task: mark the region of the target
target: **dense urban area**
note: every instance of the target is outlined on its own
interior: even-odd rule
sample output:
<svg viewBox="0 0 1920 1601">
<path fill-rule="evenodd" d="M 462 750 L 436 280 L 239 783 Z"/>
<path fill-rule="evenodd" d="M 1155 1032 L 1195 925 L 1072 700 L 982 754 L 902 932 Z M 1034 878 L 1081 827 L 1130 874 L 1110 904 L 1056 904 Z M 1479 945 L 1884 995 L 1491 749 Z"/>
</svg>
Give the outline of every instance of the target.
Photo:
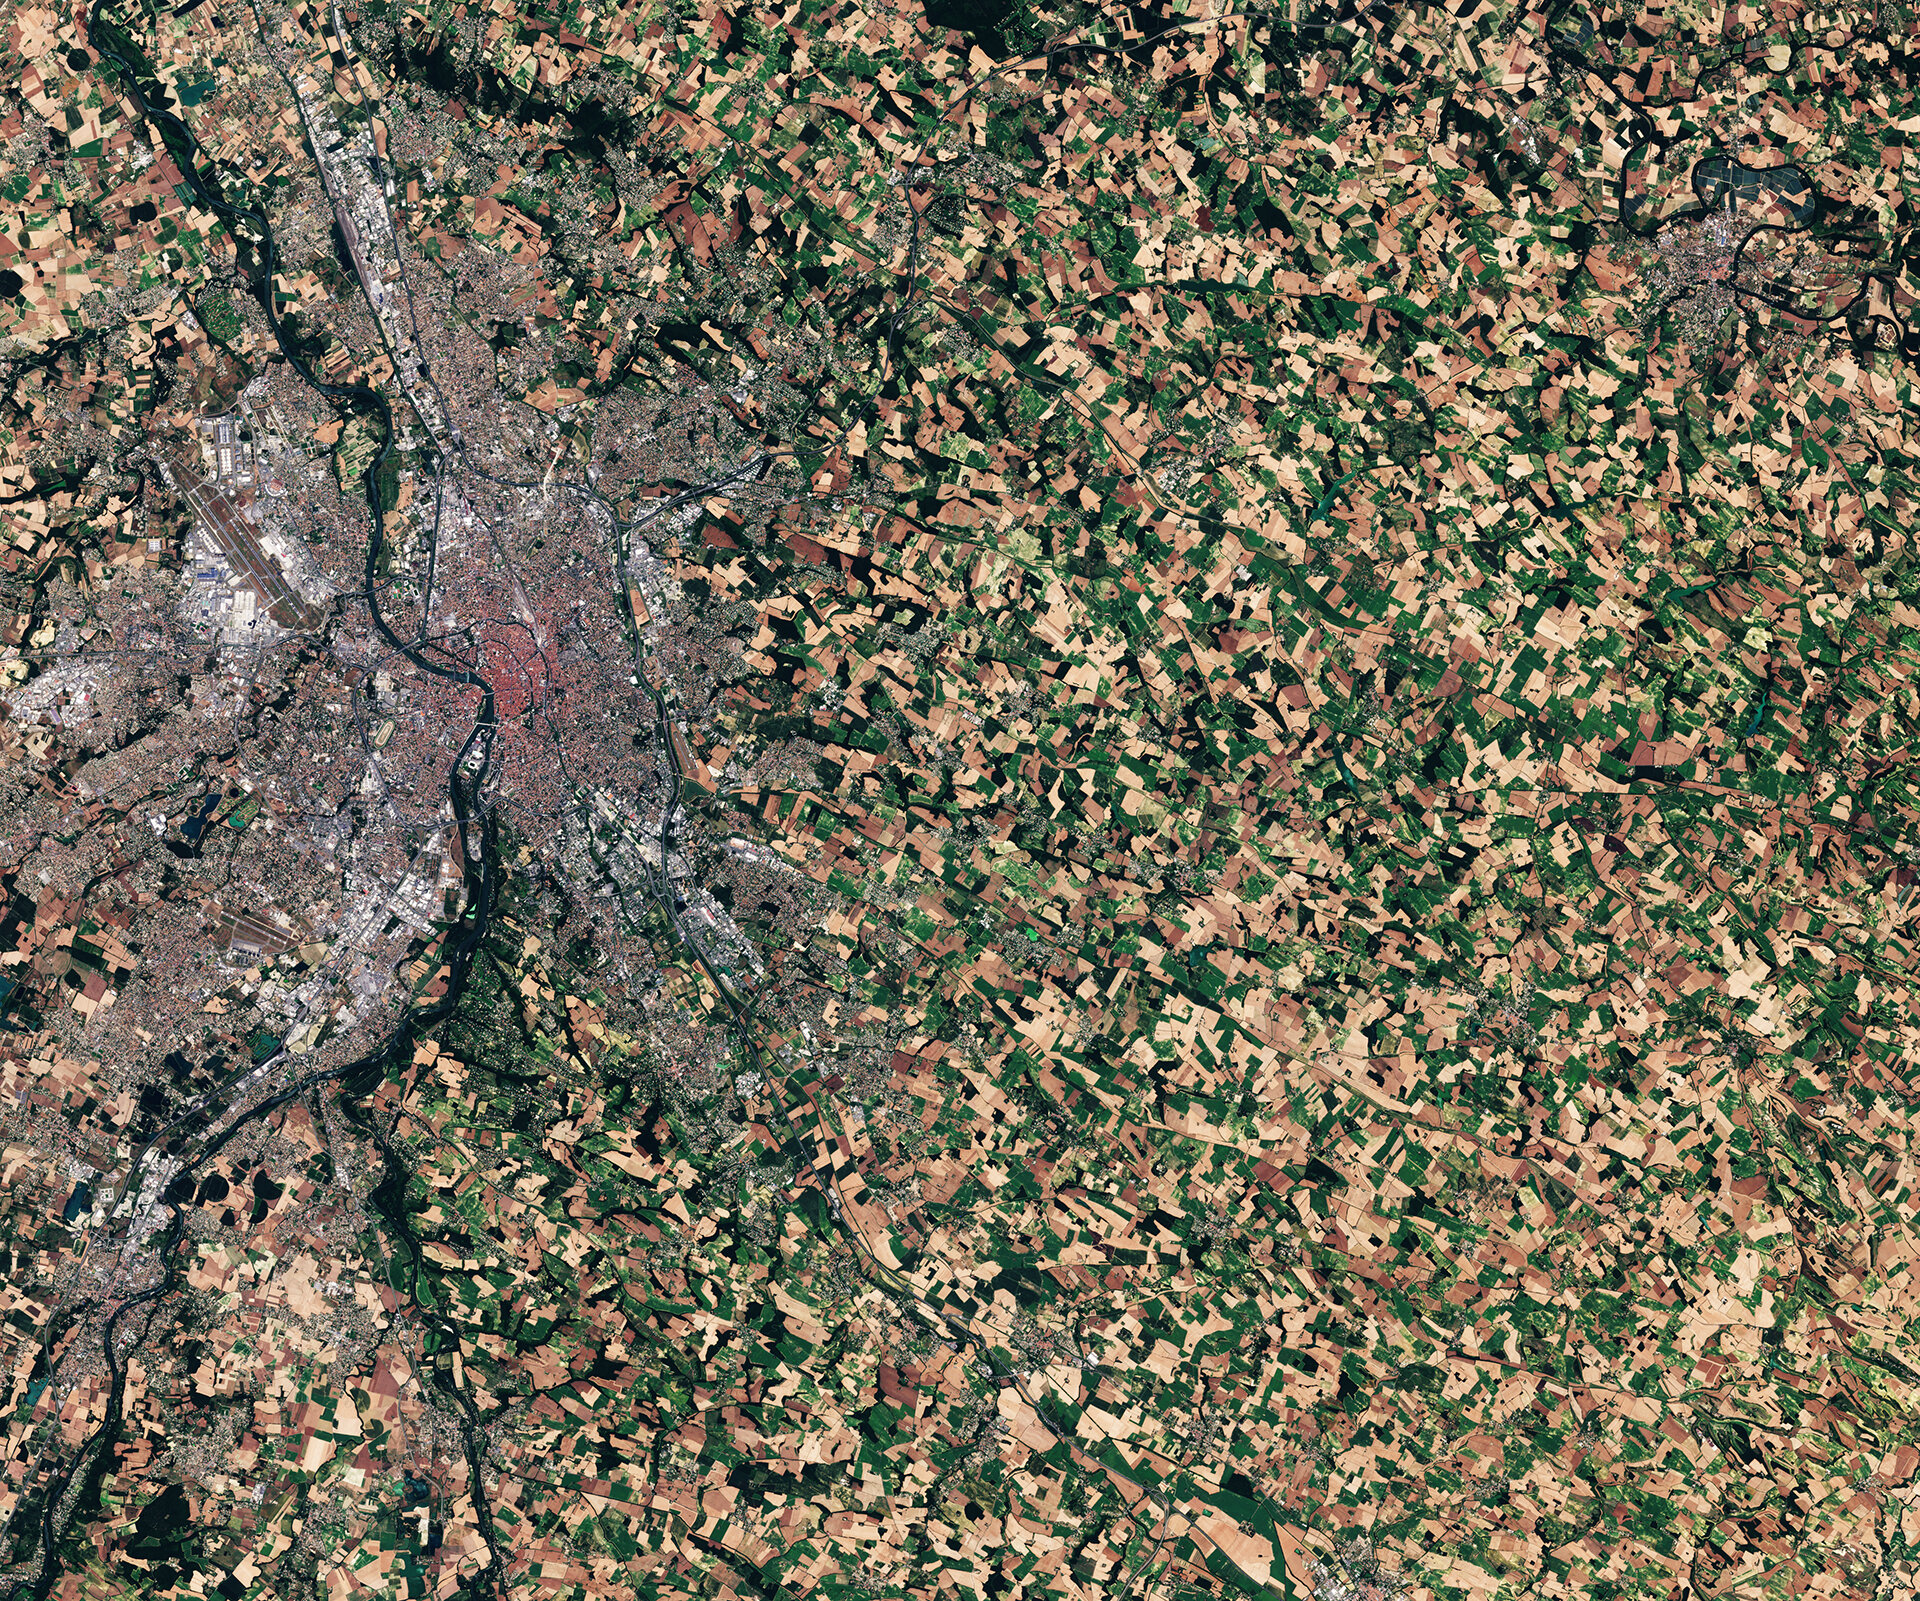
<svg viewBox="0 0 1920 1601">
<path fill-rule="evenodd" d="M 1920 43 L 1906 2 L 1094 0 L 184 0 L 15 4 L 0 22 L 0 1250 L 0 1579 L 8 1600 L 692 1597 L 845 1601 L 1639 1601 L 1912 1595 L 1920 1579 L 1920 1019 L 1920 574 L 1912 545 L 1920 454 Z"/>
</svg>

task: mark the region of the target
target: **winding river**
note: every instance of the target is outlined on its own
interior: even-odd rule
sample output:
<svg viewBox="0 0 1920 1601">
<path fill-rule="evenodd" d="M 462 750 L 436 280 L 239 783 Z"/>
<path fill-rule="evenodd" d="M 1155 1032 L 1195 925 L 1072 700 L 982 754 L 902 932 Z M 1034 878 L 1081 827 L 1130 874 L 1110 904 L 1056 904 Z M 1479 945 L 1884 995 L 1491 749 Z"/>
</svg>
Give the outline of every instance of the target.
<svg viewBox="0 0 1920 1601">
<path fill-rule="evenodd" d="M 61 1575 L 56 1551 L 67 1520 L 92 1497 L 111 1462 L 125 1399 L 124 1353 L 149 1333 L 152 1311 L 135 1325 L 128 1320 L 178 1288 L 186 1216 L 178 1182 L 204 1167 L 241 1131 L 322 1085 L 337 1084 L 348 1112 L 380 1151 L 385 1171 L 368 1202 L 405 1249 L 405 1303 L 440 1342 L 458 1345 L 458 1327 L 418 1296 L 422 1246 L 404 1201 L 408 1170 L 390 1138 L 360 1106 L 390 1070 L 410 1061 L 414 1042 L 458 1006 L 492 918 L 499 879 L 497 820 L 484 799 L 497 723 L 493 687 L 478 672 L 431 659 L 398 636 L 380 608 L 377 570 L 387 544 L 379 477 L 394 448 L 393 412 L 385 396 L 364 384 L 331 385 L 316 374 L 288 336 L 272 300 L 277 251 L 271 226 L 260 212 L 231 204 L 201 169 L 201 144 L 181 118 L 154 101 L 151 70 L 125 30 L 96 12 L 89 40 L 141 113 L 159 132 L 200 202 L 227 221 L 252 255 L 249 289 L 268 321 L 281 354 L 306 383 L 344 412 L 358 410 L 377 419 L 381 443 L 361 477 L 370 520 L 362 596 L 382 640 L 420 672 L 482 692 L 474 723 L 446 777 L 466 882 L 466 914 L 445 954 L 451 975 L 444 998 L 405 1017 L 384 1046 L 342 1066 L 306 1073 L 213 1132 L 209 1127 L 260 1074 L 245 1071 L 157 1136 L 134 1159 L 124 1190 L 138 1196 L 143 1162 L 163 1137 L 202 1138 L 181 1164 L 165 1201 L 172 1215 L 155 1248 L 160 1279 L 114 1308 L 102 1328 L 102 1353 L 111 1380 L 104 1419 L 48 1481 L 40 1514 L 40 1572 L 14 1585 L 8 1601 L 47 1601 Z M 623 584 L 614 584 L 633 649 L 638 694 L 650 701 L 670 785 L 659 823 L 661 868 L 646 892 L 715 984 L 753 1066 L 762 1068 L 783 1114 L 812 1098 L 784 1082 L 785 1074 L 754 1039 L 752 1006 L 679 914 L 669 866 L 674 823 L 683 811 L 684 775 L 673 743 L 668 692 L 645 672 L 644 645 Z M 981 1333 L 924 1295 L 904 1274 L 883 1264 L 847 1217 L 835 1174 L 819 1176 L 831 1217 L 874 1281 L 1014 1389 L 1053 1438 L 1078 1451 L 1073 1429 L 1030 1391 L 1023 1375 L 1002 1368 Z M 488 1561 L 465 1581 L 467 1590 L 504 1595 L 504 1566 L 483 1481 L 484 1429 L 476 1401 L 444 1365 L 432 1364 L 432 1380 L 457 1415 L 478 1528 Z M 637 533 L 675 509 L 757 478 L 781 452 L 765 449 L 708 480 L 647 503 L 645 514 L 626 521 L 592 480 L 551 486 L 594 503 L 611 519 L 617 561 L 625 568 Z M 1159 1486 L 1102 1464 L 1097 1469 L 1132 1486 L 1159 1515 L 1159 1533 L 1143 1537 L 1121 1593 L 1154 1561 L 1166 1538 L 1175 1504 Z M 508 488 L 536 491 L 545 485 L 501 479 L 473 465 L 456 437 L 455 448 L 466 471 Z M 837 1132 L 830 1106 L 813 1099 L 822 1133 Z M 786 1149 L 797 1152 L 803 1140 L 796 1132 Z M 1053 46 L 1054 52 L 1107 46 Z"/>
<path fill-rule="evenodd" d="M 409 1062 L 415 1039 L 453 1012 L 465 990 L 474 956 L 489 929 L 498 883 L 496 819 L 484 803 L 496 724 L 493 688 L 479 673 L 430 660 L 398 636 L 380 609 L 376 573 L 387 539 L 379 478 L 394 446 L 393 412 L 385 397 L 369 386 L 330 384 L 316 375 L 287 335 L 271 293 L 277 256 L 272 228 L 262 214 L 229 203 L 201 171 L 201 144 L 181 118 L 153 102 L 146 64 L 121 27 L 96 12 L 91 20 L 90 41 L 145 118 L 157 128 L 198 198 L 251 243 L 258 259 L 248 287 L 267 319 L 281 354 L 307 384 L 343 410 L 364 409 L 379 419 L 380 445 L 361 477 L 370 518 L 363 595 L 376 628 L 389 647 L 423 673 L 482 691 L 481 706 L 447 778 L 466 882 L 466 915 L 445 953 L 451 977 L 441 1000 L 407 1015 L 383 1047 L 344 1065 L 307 1074 L 244 1112 L 184 1160 L 175 1181 L 205 1166 L 241 1131 L 323 1084 L 338 1083 L 348 1103 L 368 1096 L 391 1067 Z M 9 1601 L 47 1601 L 60 1575 L 55 1549 L 65 1520 L 103 1478 L 119 1433 L 125 1393 L 123 1326 L 131 1315 L 177 1289 L 182 1275 L 177 1259 L 185 1228 L 185 1204 L 169 1197 L 172 1216 L 156 1248 L 161 1279 L 113 1309 L 102 1331 L 102 1352 L 111 1382 L 103 1420 L 47 1485 L 40 1515 L 40 1571 L 15 1585 Z M 368 1200 L 408 1251 L 407 1302 L 443 1340 L 459 1340 L 454 1325 L 417 1296 L 421 1245 L 405 1205 L 406 1167 L 372 1119 L 355 1118 L 369 1129 L 387 1170 Z M 499 1592 L 502 1566 L 481 1471 L 483 1449 L 477 1405 L 446 1367 L 434 1366 L 431 1380 L 457 1411 L 476 1521 L 488 1552 L 487 1564 L 467 1582 Z M 186 1132 L 218 1115 L 223 1108 L 214 1100 L 189 1114 Z M 152 1142 L 137 1157 L 126 1189 L 138 1194 L 139 1164 L 153 1148 Z"/>
</svg>

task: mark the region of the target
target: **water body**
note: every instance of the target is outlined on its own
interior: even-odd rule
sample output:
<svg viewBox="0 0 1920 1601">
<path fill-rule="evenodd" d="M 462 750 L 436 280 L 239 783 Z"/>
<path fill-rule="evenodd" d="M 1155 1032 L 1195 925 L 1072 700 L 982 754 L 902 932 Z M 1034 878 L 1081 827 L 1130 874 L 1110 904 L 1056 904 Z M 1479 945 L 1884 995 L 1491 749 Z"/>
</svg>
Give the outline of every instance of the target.
<svg viewBox="0 0 1920 1601">
<path fill-rule="evenodd" d="M 450 767 L 447 780 L 472 912 L 449 952 L 449 983 L 441 1001 L 404 1021 L 385 1045 L 353 1063 L 304 1075 L 280 1093 L 251 1108 L 216 1139 L 189 1155 L 179 1175 L 189 1180 L 247 1126 L 275 1113 L 319 1084 L 338 1081 L 348 1104 L 369 1095 L 393 1066 L 410 1059 L 415 1038 L 449 1014 L 465 991 L 474 954 L 488 931 L 498 880 L 496 824 L 475 806 L 490 773 L 495 694 L 479 674 L 425 658 L 398 637 L 380 610 L 375 586 L 386 539 L 380 478 L 393 449 L 393 413 L 384 396 L 362 385 L 334 385 L 319 378 L 290 337 L 271 294 L 278 249 L 265 216 L 231 205 L 201 170 L 201 145 L 184 121 L 163 107 L 148 64 L 125 30 L 97 10 L 91 19 L 90 42 L 144 117 L 159 132 L 199 200 L 233 225 L 236 236 L 250 241 L 251 288 L 284 358 L 304 382 L 344 411 L 360 407 L 377 420 L 381 443 L 364 471 L 362 485 L 370 516 L 364 595 L 377 631 L 419 670 L 482 691 L 482 703 L 467 739 Z M 154 1251 L 160 1280 L 115 1308 L 106 1321 L 101 1347 L 111 1382 L 103 1422 L 47 1480 L 39 1505 L 40 1572 L 14 1586 L 8 1601 L 47 1601 L 62 1574 L 56 1548 L 66 1521 L 95 1511 L 120 1430 L 125 1391 L 124 1349 L 152 1336 L 151 1314 L 126 1320 L 176 1287 L 182 1272 L 177 1261 L 192 1195 L 169 1190 L 170 1221 Z M 478 1409 L 447 1372 L 436 1372 L 433 1381 L 458 1409 L 475 1517 L 489 1553 L 487 1565 L 468 1580 L 468 1587 L 498 1592 L 501 1564 L 481 1470 Z M 373 1130 L 388 1172 L 374 1199 L 384 1223 L 405 1245 L 412 1268 L 407 1293 L 415 1307 L 420 1248 L 404 1199 L 404 1170 L 384 1136 Z M 185 1493 L 173 1486 L 142 1513 L 133 1538 L 158 1552 L 178 1550 L 177 1525 L 185 1514 Z M 66 1203 L 69 1222 L 91 1207 L 91 1190 L 81 1184 Z M 445 1337 L 458 1339 L 455 1327 L 425 1307 L 424 1318 Z M 223 1595 L 239 1586 L 229 1575 L 216 1589 Z M 205 828 L 210 809 L 195 819 Z"/>
<path fill-rule="evenodd" d="M 199 809 L 187 818 L 182 826 L 182 832 L 189 843 L 197 843 L 208 826 L 220 802 L 220 795 L 216 793 L 205 798 Z"/>
</svg>

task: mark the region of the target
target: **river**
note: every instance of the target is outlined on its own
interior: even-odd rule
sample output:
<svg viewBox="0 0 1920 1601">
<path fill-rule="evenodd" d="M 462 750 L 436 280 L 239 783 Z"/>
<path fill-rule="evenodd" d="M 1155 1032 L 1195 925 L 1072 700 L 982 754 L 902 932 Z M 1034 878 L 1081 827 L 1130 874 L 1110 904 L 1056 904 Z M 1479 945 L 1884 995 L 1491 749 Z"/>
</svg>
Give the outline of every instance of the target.
<svg viewBox="0 0 1920 1601">
<path fill-rule="evenodd" d="M 388 645 L 422 672 L 482 691 L 475 720 L 447 775 L 466 887 L 466 909 L 457 937 L 444 949 L 450 976 L 445 995 L 430 1007 L 410 1012 L 381 1047 L 345 1065 L 306 1074 L 247 1110 L 185 1157 L 177 1173 L 184 1178 L 207 1164 L 244 1128 L 276 1112 L 320 1084 L 337 1083 L 348 1102 L 368 1096 L 390 1068 L 410 1061 L 415 1040 L 453 1011 L 464 993 L 475 953 L 488 932 L 498 885 L 497 822 L 482 798 L 490 774 L 495 717 L 493 688 L 479 673 L 429 660 L 397 635 L 380 609 L 377 575 L 387 533 L 379 481 L 395 440 L 391 406 L 383 395 L 368 386 L 328 384 L 313 371 L 287 336 L 271 294 L 277 255 L 273 232 L 264 215 L 229 203 L 202 172 L 200 143 L 182 119 L 151 101 L 141 56 L 118 25 L 96 12 L 91 20 L 90 44 L 118 72 L 120 85 L 162 137 L 199 199 L 253 244 L 258 268 L 248 287 L 267 319 L 281 354 L 306 383 L 345 412 L 361 408 L 378 419 L 381 443 L 361 476 L 370 519 L 363 592 L 373 623 Z M 111 1382 L 103 1420 L 50 1479 L 41 1511 L 40 1572 L 14 1585 L 10 1601 L 47 1601 L 60 1575 L 55 1551 L 65 1522 L 98 1488 L 119 1435 L 126 1383 L 121 1330 L 129 1317 L 177 1288 L 182 1274 L 176 1258 L 185 1232 L 185 1203 L 168 1200 L 171 1218 L 155 1249 L 162 1277 L 112 1310 L 102 1330 L 102 1353 Z M 457 1344 L 458 1332 L 449 1320 L 417 1298 L 420 1244 L 405 1205 L 407 1170 L 385 1134 L 366 1119 L 387 1171 L 368 1199 L 408 1253 L 405 1299 L 428 1327 Z M 487 1564 L 467 1582 L 499 1593 L 502 1567 L 481 1469 L 484 1446 L 476 1403 L 448 1369 L 434 1366 L 431 1379 L 458 1411 L 476 1521 L 488 1552 Z M 195 1108 L 186 1121 L 185 1136 L 226 1108 L 218 1099 Z M 125 1190 L 138 1195 L 141 1164 L 154 1148 L 152 1142 L 136 1156 Z"/>
<path fill-rule="evenodd" d="M 393 1068 L 409 1062 L 415 1041 L 450 1014 L 465 993 L 473 959 L 491 924 L 499 877 L 496 819 L 484 800 L 496 723 L 493 687 L 479 673 L 430 660 L 397 635 L 380 609 L 377 570 L 387 539 L 379 478 L 395 443 L 392 409 L 385 396 L 365 385 L 330 385 L 313 371 L 287 336 L 272 300 L 277 254 L 273 231 L 263 214 L 230 204 L 202 171 L 200 142 L 177 115 L 153 103 L 147 91 L 147 65 L 123 29 L 96 12 L 89 40 L 145 118 L 158 130 L 198 198 L 252 246 L 255 273 L 249 285 L 286 360 L 306 383 L 345 412 L 361 408 L 379 421 L 380 445 L 361 476 L 370 520 L 362 595 L 381 638 L 419 671 L 482 691 L 475 721 L 447 775 L 466 881 L 466 912 L 446 955 L 451 977 L 442 1000 L 407 1015 L 384 1045 L 345 1065 L 304 1074 L 192 1146 L 194 1135 L 229 1110 L 234 1099 L 284 1061 L 281 1055 L 239 1075 L 162 1132 L 186 1139 L 189 1147 L 168 1191 L 212 1160 L 241 1131 L 322 1084 L 337 1084 L 350 1116 Z M 51 1477 L 41 1515 L 41 1571 L 15 1585 L 8 1601 L 47 1601 L 60 1575 L 55 1553 L 65 1523 L 96 1492 L 118 1437 L 125 1390 L 124 1349 L 151 1336 L 148 1321 L 122 1331 L 127 1319 L 177 1288 L 182 1274 L 176 1260 L 185 1231 L 185 1202 L 169 1200 L 170 1219 L 155 1248 L 160 1280 L 112 1310 L 100 1336 L 111 1384 L 104 1419 Z M 809 1103 L 824 1137 L 838 1133 L 829 1104 L 783 1085 L 784 1073 L 754 1039 L 753 1008 L 677 912 L 670 868 L 673 825 L 683 810 L 684 777 L 673 741 L 668 690 L 646 672 L 644 641 L 622 584 L 616 586 L 633 647 L 635 681 L 652 709 L 672 784 L 660 819 L 661 870 L 646 891 L 713 982 L 739 1033 L 739 1044 L 779 1102 L 772 1126 Z M 1071 1449 L 1083 1471 L 1101 1472 L 1130 1486 L 1159 1514 L 1159 1533 L 1145 1538 L 1121 1589 L 1123 1595 L 1157 1556 L 1167 1536 L 1175 1505 L 1160 1487 L 1084 1456 L 1071 1426 L 1057 1419 L 1020 1374 L 1001 1369 L 982 1334 L 926 1296 L 905 1274 L 885 1266 L 847 1214 L 832 1170 L 818 1177 L 830 1200 L 829 1214 L 874 1281 L 1009 1385 L 1053 1437 Z M 405 1302 L 440 1340 L 458 1344 L 458 1327 L 417 1296 L 422 1249 L 405 1204 L 407 1166 L 374 1119 L 355 1117 L 381 1154 L 385 1172 L 368 1201 L 405 1250 Z M 483 1477 L 483 1428 L 477 1405 L 447 1367 L 432 1364 L 432 1381 L 457 1411 L 476 1520 L 489 1560 L 465 1582 L 468 1590 L 504 1595 L 504 1570 Z M 646 503 L 644 513 L 627 522 L 593 483 L 553 485 L 608 512 L 620 570 L 626 568 L 635 534 L 672 510 L 758 478 L 780 452 L 764 450 L 699 484 Z M 455 450 L 466 470 L 502 486 L 531 491 L 546 486 L 498 478 L 472 465 L 456 435 Z M 159 1143 L 158 1136 L 136 1155 L 123 1190 L 138 1196 L 141 1164 Z M 785 1148 L 798 1153 L 803 1137 L 796 1132 Z"/>
</svg>

